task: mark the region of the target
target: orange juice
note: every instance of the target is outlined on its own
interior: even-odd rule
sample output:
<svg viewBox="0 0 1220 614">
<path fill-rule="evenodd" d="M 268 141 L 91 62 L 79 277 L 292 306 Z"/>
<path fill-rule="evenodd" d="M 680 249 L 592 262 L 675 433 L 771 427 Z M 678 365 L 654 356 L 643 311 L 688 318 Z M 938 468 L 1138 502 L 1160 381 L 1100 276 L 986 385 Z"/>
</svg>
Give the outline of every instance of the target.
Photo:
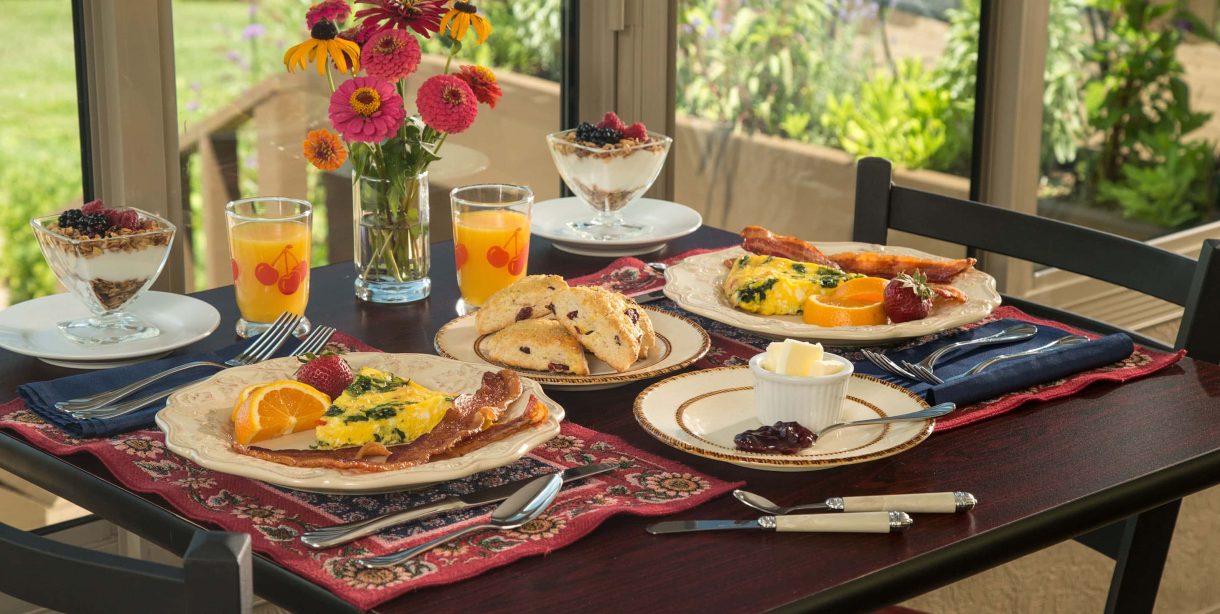
<svg viewBox="0 0 1220 614">
<path fill-rule="evenodd" d="M 529 244 L 529 216 L 510 210 L 462 212 L 454 225 L 456 266 L 459 286 L 463 300 L 471 305 L 481 306 L 490 295 L 523 277 L 527 267 Z"/>
<path fill-rule="evenodd" d="M 239 223 L 230 229 L 230 243 L 236 298 L 241 316 L 249 322 L 271 323 L 285 311 L 303 315 L 307 306 L 309 291 L 309 264 L 311 249 L 311 238 L 308 225 L 300 222 L 259 221 Z"/>
</svg>

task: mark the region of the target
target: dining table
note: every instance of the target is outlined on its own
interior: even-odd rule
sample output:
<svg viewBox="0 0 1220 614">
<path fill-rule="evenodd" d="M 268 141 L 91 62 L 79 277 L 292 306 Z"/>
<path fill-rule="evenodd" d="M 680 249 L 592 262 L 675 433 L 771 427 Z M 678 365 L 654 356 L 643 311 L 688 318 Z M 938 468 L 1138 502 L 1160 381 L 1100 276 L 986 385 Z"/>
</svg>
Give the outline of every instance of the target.
<svg viewBox="0 0 1220 614">
<path fill-rule="evenodd" d="M 1135 516 L 1128 556 L 1116 578 L 1119 585 L 1108 610 L 1150 611 L 1181 497 L 1220 483 L 1220 367 L 1186 358 L 1168 368 L 1126 384 L 1097 383 L 1068 398 L 1030 403 L 1003 415 L 930 437 L 920 445 L 894 456 L 816 471 L 776 472 L 747 468 L 685 453 L 652 438 L 635 420 L 632 403 L 651 380 L 598 391 L 552 389 L 547 392 L 566 409 L 566 420 L 624 439 L 631 445 L 756 492 L 783 505 L 817 502 L 833 496 L 953 491 L 973 492 L 980 503 L 965 514 L 918 514 L 910 531 L 889 534 L 846 534 L 733 531 L 651 536 L 644 528 L 657 520 L 627 515 L 613 516 L 577 542 L 542 556 L 525 558 L 466 580 L 412 591 L 376 607 L 378 612 L 579 610 L 585 612 L 639 609 L 683 611 L 866 611 L 891 605 L 1047 547 Z M 399 306 L 364 302 L 353 296 L 354 266 L 346 261 L 313 269 L 307 314 L 315 325 L 331 325 L 384 351 L 435 354 L 434 334 L 456 315 L 458 298 L 451 242 L 433 244 L 431 297 Z M 160 497 L 128 491 L 92 455 L 52 455 L 0 430 L 0 467 L 176 554 L 182 555 L 199 525 L 177 514 Z M 352 605 L 257 553 L 253 565 L 255 594 L 294 612 L 348 611 Z M 530 242 L 529 272 L 579 276 L 604 268 L 612 259 L 572 255 L 535 236 Z M 28 357 L 0 350 L 0 382 L 11 399 L 18 385 L 75 373 Z M 232 286 L 193 294 L 221 311 L 221 327 L 185 352 L 233 344 L 237 310 Z M 740 243 L 738 234 L 706 226 L 643 259 L 661 259 L 695 248 L 725 248 Z M 721 496 L 666 520 L 758 517 L 731 496 Z"/>
</svg>

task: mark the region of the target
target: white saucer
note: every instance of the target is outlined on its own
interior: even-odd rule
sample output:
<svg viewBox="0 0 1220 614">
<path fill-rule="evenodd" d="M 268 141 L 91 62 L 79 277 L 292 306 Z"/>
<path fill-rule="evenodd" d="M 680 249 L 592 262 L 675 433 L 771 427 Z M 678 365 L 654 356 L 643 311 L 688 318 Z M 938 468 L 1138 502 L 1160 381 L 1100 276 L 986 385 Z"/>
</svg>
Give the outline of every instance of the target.
<svg viewBox="0 0 1220 614">
<path fill-rule="evenodd" d="M 532 206 L 531 233 L 549 240 L 561 251 L 581 255 L 600 257 L 616 257 L 647 254 L 661 249 L 668 242 L 695 232 L 702 224 L 701 214 L 689 207 L 669 201 L 642 197 L 621 210 L 623 217 L 634 223 L 644 224 L 652 227 L 649 232 L 628 238 L 602 241 L 590 239 L 574 231 L 566 225 L 570 222 L 586 221 L 594 217 L 594 211 L 574 196 L 540 202 Z"/>
<path fill-rule="evenodd" d="M 0 347 L 24 355 L 36 357 L 51 364 L 80 369 L 94 369 L 121 366 L 151 359 L 204 338 L 218 327 L 220 320 L 220 313 L 209 304 L 188 296 L 163 292 L 149 291 L 129 305 L 127 311 L 146 320 L 161 330 L 161 334 L 155 337 L 103 346 L 86 346 L 70 341 L 60 333 L 56 325 L 60 321 L 88 317 L 90 312 L 74 295 L 63 293 L 29 300 L 0 311 Z"/>
</svg>

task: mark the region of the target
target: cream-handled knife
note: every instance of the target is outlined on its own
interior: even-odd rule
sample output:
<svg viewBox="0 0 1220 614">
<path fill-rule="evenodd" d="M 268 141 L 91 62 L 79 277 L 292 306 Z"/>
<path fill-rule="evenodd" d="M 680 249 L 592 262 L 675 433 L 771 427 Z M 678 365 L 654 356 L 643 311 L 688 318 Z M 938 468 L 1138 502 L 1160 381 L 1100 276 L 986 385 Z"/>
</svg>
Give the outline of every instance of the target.
<svg viewBox="0 0 1220 614">
<path fill-rule="evenodd" d="M 864 512 L 837 514 L 822 514 L 787 516 L 764 516 L 750 520 L 714 520 L 666 521 L 647 526 L 646 531 L 652 534 L 661 534 L 740 529 L 773 530 L 779 532 L 838 532 L 887 533 L 904 531 L 912 525 L 912 519 L 904 512 L 893 511 L 889 512 Z"/>
<path fill-rule="evenodd" d="M 902 511 L 910 513 L 952 513 L 970 510 L 977 504 L 977 500 L 972 494 L 964 492 L 944 492 L 844 497 L 831 497 L 822 502 L 784 507 L 776 504 L 763 496 L 737 488 L 732 495 L 743 504 L 766 514 L 783 515 L 802 510 L 815 511 L 823 510 L 846 512 L 887 511 Z"/>
</svg>

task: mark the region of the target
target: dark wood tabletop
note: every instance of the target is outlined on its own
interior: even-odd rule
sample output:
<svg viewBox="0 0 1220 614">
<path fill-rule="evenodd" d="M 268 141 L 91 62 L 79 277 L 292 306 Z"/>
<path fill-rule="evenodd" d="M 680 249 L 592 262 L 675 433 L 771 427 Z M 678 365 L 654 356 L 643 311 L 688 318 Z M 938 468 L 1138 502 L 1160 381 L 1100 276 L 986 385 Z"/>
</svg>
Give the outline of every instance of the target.
<svg viewBox="0 0 1220 614">
<path fill-rule="evenodd" d="M 781 534 L 745 531 L 657 536 L 643 532 L 655 519 L 612 517 L 583 540 L 545 556 L 525 559 L 466 581 L 410 593 L 377 609 L 388 612 L 566 609 L 616 611 L 634 607 L 676 610 L 756 611 L 777 608 L 856 610 L 892 604 L 1220 482 L 1220 367 L 1187 359 L 1154 375 L 1125 385 L 1097 384 L 1068 399 L 1030 404 L 1003 416 L 932 437 L 903 454 L 862 464 L 812 472 L 778 473 L 748 469 L 685 454 L 651 438 L 635 423 L 630 406 L 649 381 L 597 392 L 548 391 L 575 423 L 624 438 L 628 443 L 725 480 L 743 480 L 749 488 L 781 504 L 809 503 L 833 496 L 961 490 L 974 493 L 981 503 L 966 515 L 917 515 L 913 529 L 903 534 Z M 433 245 L 433 297 L 420 303 L 398 306 L 364 304 L 353 297 L 351 263 L 314 269 L 308 315 L 388 351 L 433 353 L 432 334 L 453 316 L 457 295 L 450 242 Z M 111 482 L 107 471 L 86 454 L 57 459 L 7 434 L 0 438 L 0 465 L 176 552 L 182 553 L 195 526 L 168 511 L 158 497 L 133 494 Z M 298 612 L 338 607 L 330 594 L 261 557 L 255 557 L 255 592 Z M 567 255 L 535 237 L 528 270 L 573 276 L 595 271 L 610 260 Z M 0 350 L 0 381 L 11 397 L 17 384 L 69 374 L 66 370 Z M 221 310 L 222 327 L 199 347 L 218 347 L 232 342 L 236 310 L 231 287 L 198 294 Z M 694 247 L 720 247 L 737 243 L 736 235 L 706 227 L 650 258 L 666 257 Z M 726 495 L 673 518 L 748 518 L 755 515 Z"/>
</svg>

